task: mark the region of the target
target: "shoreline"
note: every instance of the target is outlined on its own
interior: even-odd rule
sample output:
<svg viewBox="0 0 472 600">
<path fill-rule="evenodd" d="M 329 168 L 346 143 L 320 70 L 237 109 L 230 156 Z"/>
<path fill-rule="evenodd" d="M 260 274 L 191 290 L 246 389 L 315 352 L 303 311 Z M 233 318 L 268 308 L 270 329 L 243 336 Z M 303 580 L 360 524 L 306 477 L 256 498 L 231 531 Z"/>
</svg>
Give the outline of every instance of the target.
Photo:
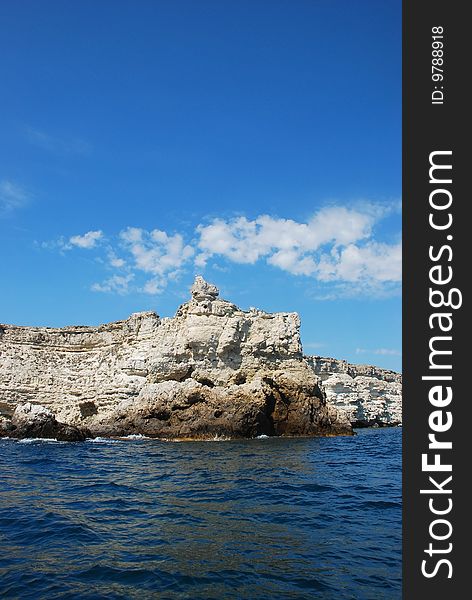
<svg viewBox="0 0 472 600">
<path fill-rule="evenodd" d="M 32 443 L 36 442 L 70 444 L 118 442 L 134 442 L 147 441 L 170 443 L 209 442 L 249 442 L 257 440 L 301 440 L 335 438 L 354 438 L 361 432 L 396 429 L 402 427 L 401 423 L 394 425 L 372 426 L 353 427 L 353 434 L 329 434 L 312 436 L 308 435 L 280 436 L 269 436 L 264 434 L 257 436 L 248 438 L 242 437 L 233 437 L 219 436 L 203 438 L 188 437 L 184 438 L 165 438 L 155 437 L 138 434 L 131 434 L 127 436 L 102 436 L 88 437 L 83 440 L 60 440 L 55 438 L 29 437 L 22 438 L 7 436 L 0 436 L 0 441 L 13 441 L 19 443 Z"/>
</svg>

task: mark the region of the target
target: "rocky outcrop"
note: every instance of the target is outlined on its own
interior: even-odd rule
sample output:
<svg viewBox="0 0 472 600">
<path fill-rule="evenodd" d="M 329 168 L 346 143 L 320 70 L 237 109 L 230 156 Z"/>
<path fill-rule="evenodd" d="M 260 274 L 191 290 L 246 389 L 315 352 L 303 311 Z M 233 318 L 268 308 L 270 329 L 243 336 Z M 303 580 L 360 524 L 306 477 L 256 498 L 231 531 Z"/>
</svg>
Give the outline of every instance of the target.
<svg viewBox="0 0 472 600">
<path fill-rule="evenodd" d="M 28 438 L 38 438 L 55 439 L 61 441 L 85 441 L 88 432 L 75 427 L 58 422 L 52 412 L 41 405 L 36 405 L 29 402 L 23 404 L 19 404 L 15 409 L 10 420 L 3 418 L 0 424 L 0 430 L 9 437 L 21 439 Z"/>
<path fill-rule="evenodd" d="M 161 318 L 154 312 L 135 313 L 126 320 L 97 327 L 67 327 L 61 329 L 0 325 L 0 410 L 8 420 L 19 403 L 43 404 L 64 425 L 89 429 L 92 435 L 124 435 L 137 433 L 169 439 L 207 439 L 215 436 L 252 437 L 259 435 L 324 435 L 351 434 L 352 430 L 344 412 L 328 404 L 319 384 L 320 380 L 302 354 L 299 331 L 299 316 L 295 313 L 267 313 L 254 309 L 243 311 L 230 302 L 220 299 L 217 288 L 197 276 L 191 291 L 191 300 L 180 307 L 174 318 Z"/>
<path fill-rule="evenodd" d="M 396 372 L 366 365 L 354 365 L 342 360 L 317 356 L 305 357 L 313 370 L 322 380 L 321 386 L 329 402 L 337 408 L 346 412 L 351 423 L 355 427 L 378 426 L 393 426 L 402 424 L 402 375 Z"/>
</svg>

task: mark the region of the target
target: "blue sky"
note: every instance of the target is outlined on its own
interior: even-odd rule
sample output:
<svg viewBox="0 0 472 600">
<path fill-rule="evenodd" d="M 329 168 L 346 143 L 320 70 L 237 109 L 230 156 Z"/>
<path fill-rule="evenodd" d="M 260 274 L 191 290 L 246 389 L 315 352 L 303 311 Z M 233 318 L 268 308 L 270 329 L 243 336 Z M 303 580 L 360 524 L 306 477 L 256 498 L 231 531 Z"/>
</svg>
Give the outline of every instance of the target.
<svg viewBox="0 0 472 600">
<path fill-rule="evenodd" d="M 223 296 L 246 308 L 253 305 L 270 311 L 298 311 L 302 318 L 302 339 L 306 352 L 401 369 L 400 241 L 401 237 L 401 5 L 400 0 L 374 1 L 315 0 L 163 1 L 4 1 L 0 5 L 0 74 L 3 88 L 0 98 L 0 255 L 2 259 L 0 322 L 33 325 L 95 324 L 125 318 L 133 311 L 152 310 L 169 317 L 186 298 L 194 275 L 200 273 L 220 287 Z"/>
</svg>

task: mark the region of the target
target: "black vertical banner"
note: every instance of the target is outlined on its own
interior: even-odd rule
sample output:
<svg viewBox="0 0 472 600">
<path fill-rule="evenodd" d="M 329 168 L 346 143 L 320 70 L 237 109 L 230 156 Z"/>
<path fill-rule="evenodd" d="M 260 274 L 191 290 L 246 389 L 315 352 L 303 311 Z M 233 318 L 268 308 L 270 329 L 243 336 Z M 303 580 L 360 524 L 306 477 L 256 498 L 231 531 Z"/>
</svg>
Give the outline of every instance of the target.
<svg viewBox="0 0 472 600">
<path fill-rule="evenodd" d="M 403 2 L 403 137 L 404 277 L 403 308 L 404 380 L 403 479 L 403 574 L 405 599 L 453 599 L 470 596 L 470 586 L 466 582 L 470 532 L 469 461 L 472 454 L 468 440 L 472 435 L 468 430 L 472 412 L 472 401 L 469 381 L 471 366 L 469 301 L 465 288 L 466 263 L 469 259 L 472 236 L 468 230 L 469 206 L 472 202 L 471 193 L 465 186 L 472 170 L 467 164 L 471 153 L 467 146 L 471 118 L 465 89 L 469 87 L 471 26 L 466 16 L 467 3 L 451 0 L 447 2 L 407 0 Z"/>
</svg>

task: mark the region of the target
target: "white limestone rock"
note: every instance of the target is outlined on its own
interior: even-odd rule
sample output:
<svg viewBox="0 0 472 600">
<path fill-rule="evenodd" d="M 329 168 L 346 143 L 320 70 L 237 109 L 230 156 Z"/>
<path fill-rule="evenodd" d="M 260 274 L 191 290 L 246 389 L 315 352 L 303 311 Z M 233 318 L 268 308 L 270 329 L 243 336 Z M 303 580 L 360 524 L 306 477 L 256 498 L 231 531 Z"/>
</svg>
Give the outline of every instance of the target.
<svg viewBox="0 0 472 600">
<path fill-rule="evenodd" d="M 44 423 L 50 419 L 54 418 L 54 414 L 48 409 L 43 406 L 29 402 L 17 405 L 13 413 L 12 419 L 18 424 L 24 424 L 36 422 L 37 423 Z"/>
<path fill-rule="evenodd" d="M 258 310 L 242 311 L 235 305 L 220 298 L 216 287 L 197 277 L 192 288 L 192 299 L 180 307 L 173 318 L 161 318 L 153 312 L 135 313 L 126 320 L 95 327 L 73 326 L 60 329 L 39 327 L 0 326 L 0 406 L 11 413 L 19 403 L 41 404 L 54 413 L 61 423 L 89 428 L 94 434 L 141 433 L 170 438 L 211 437 L 218 434 L 246 437 L 263 433 L 271 435 L 315 435 L 350 434 L 351 428 L 344 413 L 328 406 L 317 376 L 302 355 L 299 331 L 300 323 L 297 313 L 266 313 Z"/>
<path fill-rule="evenodd" d="M 326 395 L 328 401 L 334 406 L 346 412 L 351 423 L 354 427 L 373 426 L 393 426 L 402 424 L 402 374 L 368 365 L 353 365 L 343 361 L 324 357 L 314 356 L 306 358 L 314 372 L 321 377 L 322 382 L 321 386 Z"/>
</svg>

